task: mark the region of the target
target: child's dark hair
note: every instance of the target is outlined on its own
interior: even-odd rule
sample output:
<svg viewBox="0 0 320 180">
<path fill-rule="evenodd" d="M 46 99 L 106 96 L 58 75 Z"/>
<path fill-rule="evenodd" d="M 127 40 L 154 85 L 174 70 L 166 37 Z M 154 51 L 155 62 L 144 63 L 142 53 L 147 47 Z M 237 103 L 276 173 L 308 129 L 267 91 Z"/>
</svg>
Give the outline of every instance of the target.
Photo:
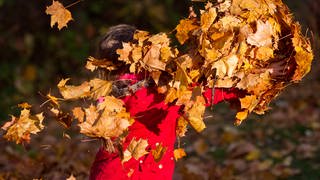
<svg viewBox="0 0 320 180">
<path fill-rule="evenodd" d="M 99 44 L 99 58 L 104 58 L 113 62 L 118 65 L 118 55 L 115 50 L 122 48 L 122 43 L 125 42 L 129 42 L 133 41 L 134 32 L 136 31 L 136 27 L 124 24 L 120 24 L 120 25 L 113 26 L 109 28 L 108 32 L 106 33 L 102 39 Z"/>
</svg>

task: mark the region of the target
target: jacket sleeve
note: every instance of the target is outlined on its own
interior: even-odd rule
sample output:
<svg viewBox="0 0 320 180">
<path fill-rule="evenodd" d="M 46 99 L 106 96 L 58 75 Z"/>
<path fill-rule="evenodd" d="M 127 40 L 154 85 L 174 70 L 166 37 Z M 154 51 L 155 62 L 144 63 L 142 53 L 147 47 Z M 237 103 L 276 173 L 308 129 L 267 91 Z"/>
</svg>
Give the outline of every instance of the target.
<svg viewBox="0 0 320 180">
<path fill-rule="evenodd" d="M 208 88 L 203 92 L 203 96 L 205 97 L 206 102 L 206 106 L 209 106 L 213 104 L 217 104 L 223 101 L 228 101 L 235 100 L 240 97 L 244 95 L 245 94 L 244 92 L 234 88 L 229 89 L 221 88 L 215 88 L 214 91 L 214 96 L 212 96 L 212 88 Z M 213 99 L 213 103 L 212 101 Z"/>
</svg>

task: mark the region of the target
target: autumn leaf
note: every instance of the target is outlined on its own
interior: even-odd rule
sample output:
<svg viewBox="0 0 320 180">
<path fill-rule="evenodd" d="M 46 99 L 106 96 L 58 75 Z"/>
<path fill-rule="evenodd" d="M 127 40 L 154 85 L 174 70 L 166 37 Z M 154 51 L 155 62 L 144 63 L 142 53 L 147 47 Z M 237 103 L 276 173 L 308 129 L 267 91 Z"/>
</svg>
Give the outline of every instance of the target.
<svg viewBox="0 0 320 180">
<path fill-rule="evenodd" d="M 264 22 L 260 20 L 258 20 L 257 23 L 257 30 L 254 34 L 250 34 L 247 39 L 247 42 L 252 45 L 259 47 L 260 47 L 264 46 L 269 47 L 272 45 L 272 41 L 273 29 L 269 21 Z"/>
<path fill-rule="evenodd" d="M 89 83 L 91 88 L 90 92 L 91 97 L 95 100 L 99 98 L 99 97 L 103 97 L 108 96 L 112 89 L 112 82 L 105 80 L 97 78 L 94 79 L 90 80 L 90 82 Z"/>
<path fill-rule="evenodd" d="M 192 107 L 186 111 L 186 117 L 190 125 L 198 132 L 199 132 L 203 131 L 206 127 L 205 123 L 203 121 L 203 117 L 205 109 L 205 105 L 204 98 L 201 96 L 197 96 L 196 100 Z"/>
<path fill-rule="evenodd" d="M 176 32 L 176 37 L 180 43 L 181 44 L 183 45 L 190 37 L 189 38 L 189 33 L 195 29 L 198 28 L 198 25 L 195 24 L 195 20 L 193 19 L 182 19 L 178 25 L 177 25 L 176 29 L 177 33 Z"/>
<path fill-rule="evenodd" d="M 84 67 L 87 69 L 93 72 L 94 71 L 99 68 L 101 68 L 111 71 L 117 69 L 117 67 L 112 63 L 114 62 L 104 59 L 100 60 L 90 56 L 91 57 L 88 57 L 86 66 Z"/>
<path fill-rule="evenodd" d="M 175 149 L 174 152 L 174 157 L 176 161 L 186 156 L 186 154 L 183 148 L 177 148 L 179 149 Z"/>
<path fill-rule="evenodd" d="M 158 144 L 157 144 L 155 149 L 151 150 L 151 153 L 155 161 L 156 162 L 160 162 L 163 156 L 167 150 L 167 147 L 164 147 L 162 144 L 162 143 Z"/>
<path fill-rule="evenodd" d="M 32 106 L 26 102 L 24 102 L 19 104 L 18 103 L 18 107 L 24 109 L 30 109 Z"/>
<path fill-rule="evenodd" d="M 21 112 L 20 117 L 16 117 L 12 116 L 12 118 L 10 122 L 5 123 L 2 127 L 2 129 L 6 131 L 5 135 L 3 137 L 9 141 L 13 141 L 17 144 L 26 143 L 30 143 L 30 139 L 31 139 L 30 135 L 32 134 L 36 134 L 42 130 L 43 130 L 44 126 L 42 123 L 44 117 L 41 113 L 34 115 L 30 115 L 30 110 L 24 108 Z"/>
<path fill-rule="evenodd" d="M 184 117 L 180 116 L 177 121 L 176 129 L 176 133 L 178 137 L 184 137 L 186 132 L 187 132 L 187 128 L 188 122 Z"/>
<path fill-rule="evenodd" d="M 56 120 L 66 128 L 70 128 L 72 123 L 72 119 L 73 120 L 71 116 L 70 117 L 69 113 L 64 112 L 59 109 L 53 108 L 50 109 L 50 110 L 55 116 Z"/>
<path fill-rule="evenodd" d="M 65 8 L 59 1 L 55 1 L 53 0 L 53 1 L 52 5 L 48 6 L 46 9 L 46 14 L 51 15 L 51 27 L 53 27 L 57 22 L 58 28 L 60 31 L 63 27 L 67 27 L 67 23 L 71 20 L 72 20 L 72 16 L 70 11 Z"/>
<path fill-rule="evenodd" d="M 73 116 L 77 119 L 78 119 L 79 123 L 83 123 L 84 121 L 85 114 L 81 107 L 74 107 L 72 111 L 73 112 Z"/>
<path fill-rule="evenodd" d="M 217 16 L 217 13 L 215 8 L 214 7 L 210 7 L 207 11 L 202 11 L 200 20 L 201 22 L 201 28 L 203 32 L 207 32 L 213 23 Z"/>
<path fill-rule="evenodd" d="M 144 139 L 141 139 L 137 140 L 134 138 L 133 138 L 127 148 L 123 153 L 123 156 L 122 163 L 129 161 L 131 158 L 135 158 L 133 159 L 137 160 L 141 157 L 149 153 L 149 152 L 146 151 L 146 149 L 148 145 L 148 141 Z"/>
<path fill-rule="evenodd" d="M 67 81 L 69 81 L 69 78 L 65 79 L 63 79 L 59 82 L 57 86 L 58 86 L 60 92 L 64 99 L 71 100 L 82 98 L 86 97 L 90 95 L 90 83 L 86 82 L 85 82 L 78 86 L 66 85 Z"/>
</svg>

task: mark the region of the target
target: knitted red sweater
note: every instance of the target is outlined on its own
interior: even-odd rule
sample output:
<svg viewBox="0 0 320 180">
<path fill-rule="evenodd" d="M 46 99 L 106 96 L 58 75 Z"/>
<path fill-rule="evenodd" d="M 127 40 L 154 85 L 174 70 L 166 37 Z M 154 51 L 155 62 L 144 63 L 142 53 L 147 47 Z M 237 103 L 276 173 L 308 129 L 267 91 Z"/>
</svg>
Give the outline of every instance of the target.
<svg viewBox="0 0 320 180">
<path fill-rule="evenodd" d="M 132 95 L 123 98 L 127 111 L 129 111 L 132 117 L 135 117 L 135 121 L 132 126 L 129 127 L 129 133 L 124 144 L 124 149 L 126 149 L 132 139 L 132 138 L 141 139 L 139 138 L 147 139 L 149 144 L 149 149 L 154 149 L 157 143 L 162 143 L 163 146 L 167 147 L 167 150 L 160 161 L 158 163 L 154 161 L 153 157 L 150 153 L 142 157 L 138 160 L 132 159 L 122 164 L 120 159 L 117 153 L 108 153 L 101 148 L 97 154 L 91 169 L 90 176 L 91 180 L 95 179 L 102 180 L 106 179 L 111 180 L 134 179 L 148 179 L 157 180 L 172 179 L 175 164 L 173 154 L 174 146 L 176 138 L 176 121 L 179 116 L 179 106 L 165 104 L 164 101 L 165 96 L 157 93 L 155 89 L 151 88 L 142 88 Z M 237 92 L 230 91 L 228 90 L 216 89 L 213 104 L 216 104 L 224 100 L 229 100 L 237 97 Z M 209 100 L 211 99 L 211 89 L 205 91 L 204 96 Z M 211 104 L 211 102 L 207 101 L 207 105 Z"/>
</svg>

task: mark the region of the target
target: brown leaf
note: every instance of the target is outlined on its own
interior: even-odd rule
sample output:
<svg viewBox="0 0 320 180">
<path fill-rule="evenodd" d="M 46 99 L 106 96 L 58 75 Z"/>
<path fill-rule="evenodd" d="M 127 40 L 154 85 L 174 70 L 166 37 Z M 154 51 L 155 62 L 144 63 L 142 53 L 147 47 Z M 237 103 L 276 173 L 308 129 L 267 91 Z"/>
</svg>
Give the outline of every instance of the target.
<svg viewBox="0 0 320 180">
<path fill-rule="evenodd" d="M 162 146 L 162 143 L 158 144 L 157 144 L 155 149 L 151 150 L 151 154 L 153 155 L 155 162 L 160 162 L 167 149 L 167 147 Z"/>
<path fill-rule="evenodd" d="M 70 11 L 65 8 L 59 1 L 55 1 L 53 0 L 53 1 L 52 5 L 48 6 L 46 9 L 46 14 L 51 15 L 51 27 L 53 27 L 57 22 L 58 26 L 59 31 L 60 30 L 64 27 L 67 27 L 67 23 L 71 20 L 72 20 L 72 16 Z"/>
<path fill-rule="evenodd" d="M 184 137 L 187 130 L 188 121 L 187 120 L 186 121 L 184 117 L 180 116 L 177 121 L 176 129 L 176 133 L 178 137 Z"/>
</svg>

